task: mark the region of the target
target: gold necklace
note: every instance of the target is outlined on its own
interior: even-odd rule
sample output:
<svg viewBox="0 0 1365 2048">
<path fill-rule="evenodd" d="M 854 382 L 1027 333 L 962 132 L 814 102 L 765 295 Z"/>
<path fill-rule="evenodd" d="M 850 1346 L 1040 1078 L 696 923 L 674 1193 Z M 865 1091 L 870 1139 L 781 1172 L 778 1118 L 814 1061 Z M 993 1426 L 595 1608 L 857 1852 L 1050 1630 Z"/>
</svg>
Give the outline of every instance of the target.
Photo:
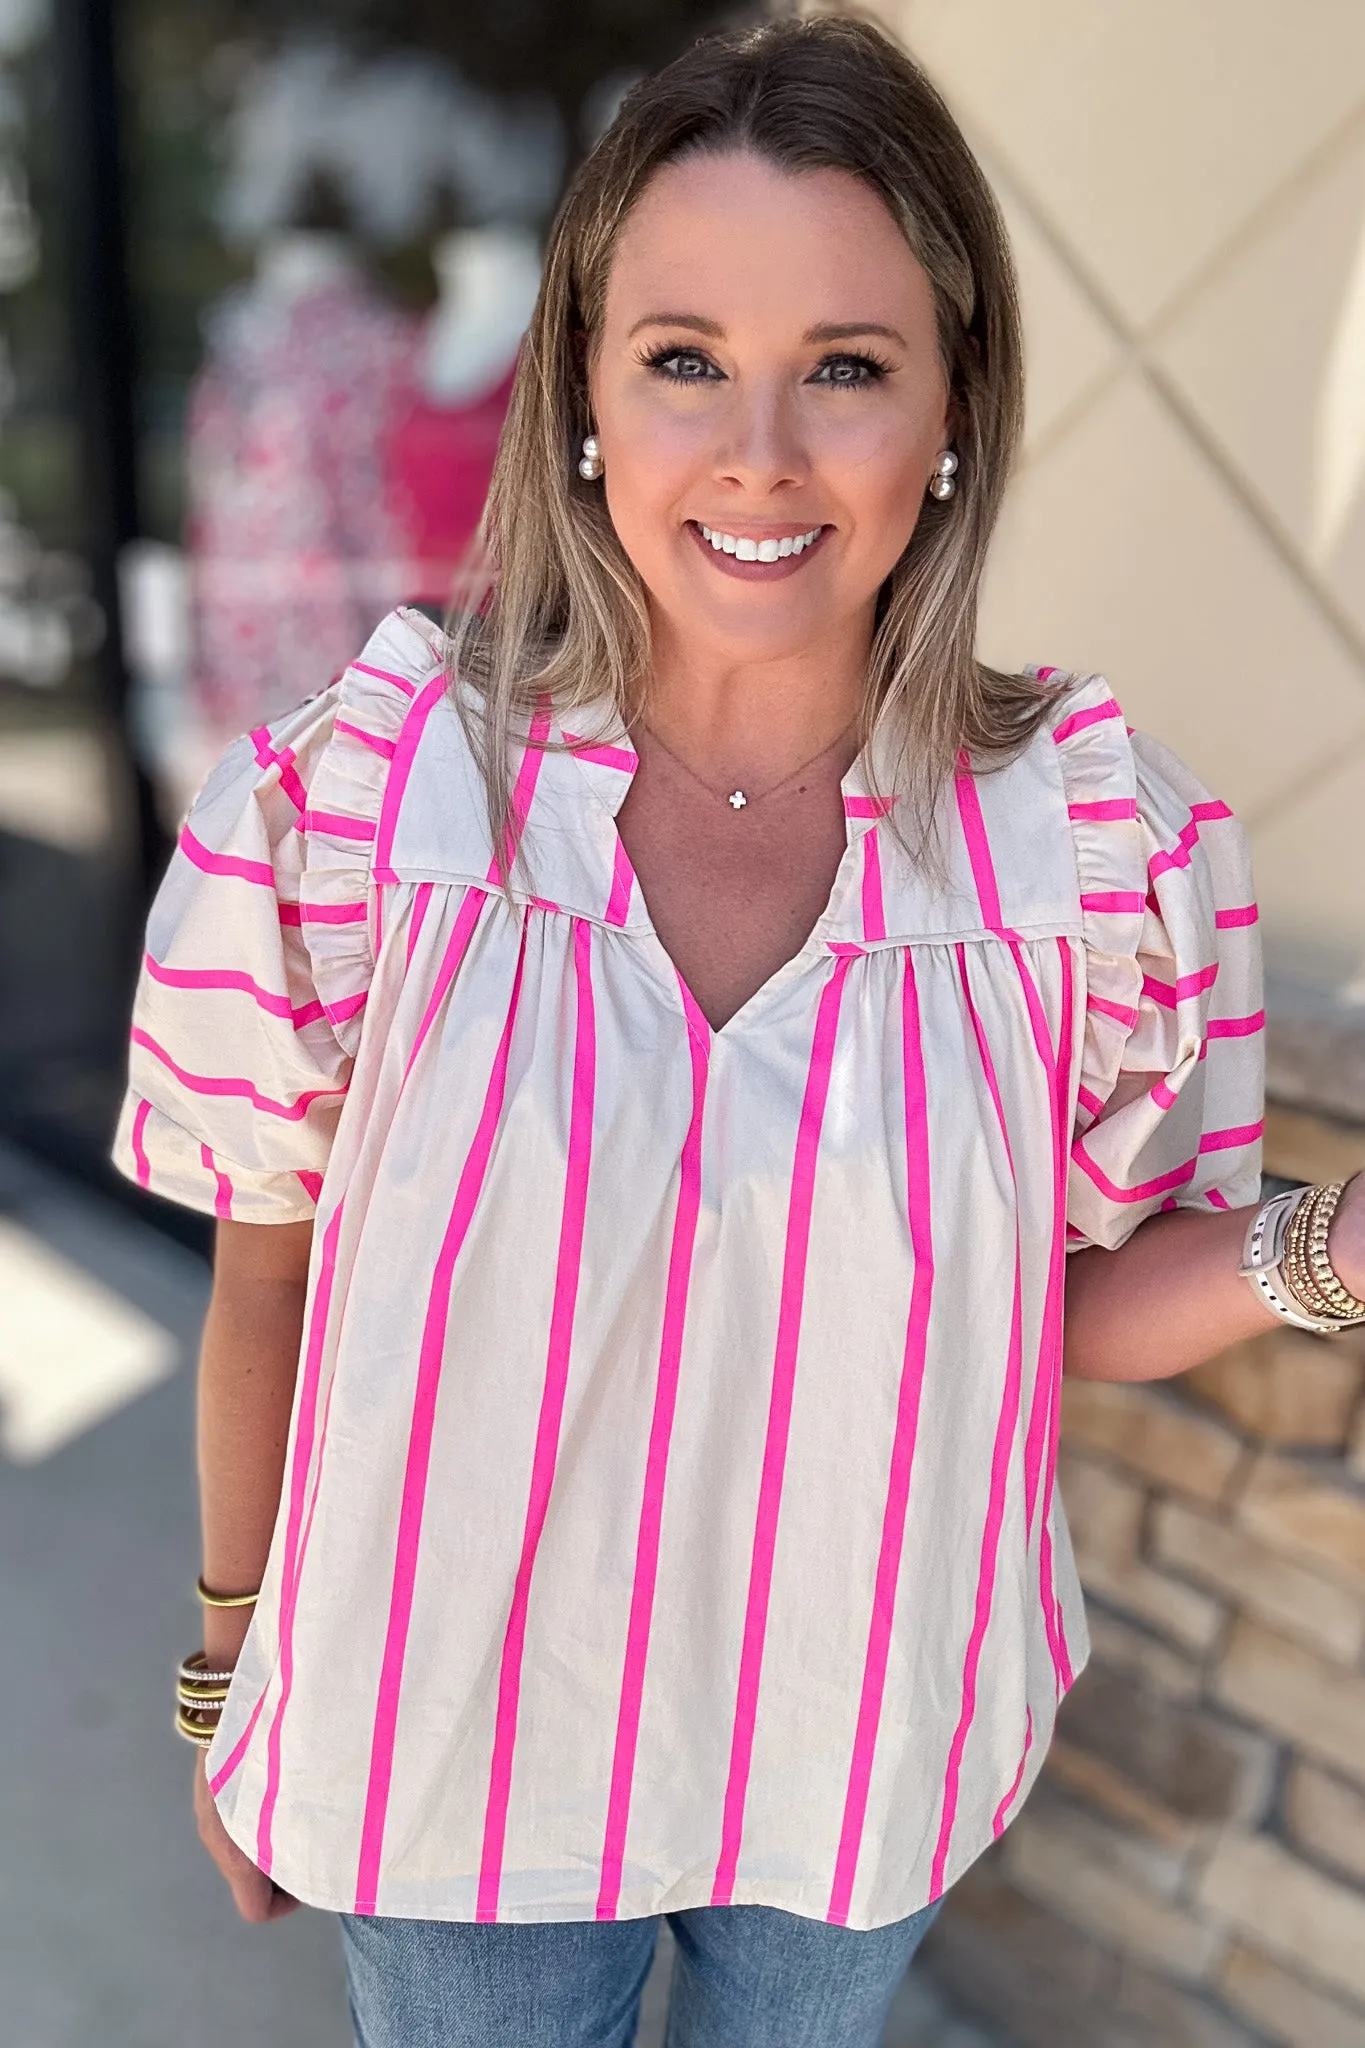
<svg viewBox="0 0 1365 2048">
<path fill-rule="evenodd" d="M 767 789 L 751 795 L 740 786 L 727 793 L 720 791 L 702 777 L 680 756 L 669 747 L 652 727 L 643 727 L 656 745 L 692 780 L 713 797 L 725 802 L 737 813 L 778 793 L 839 746 L 857 721 L 855 716 L 832 741 Z"/>
</svg>

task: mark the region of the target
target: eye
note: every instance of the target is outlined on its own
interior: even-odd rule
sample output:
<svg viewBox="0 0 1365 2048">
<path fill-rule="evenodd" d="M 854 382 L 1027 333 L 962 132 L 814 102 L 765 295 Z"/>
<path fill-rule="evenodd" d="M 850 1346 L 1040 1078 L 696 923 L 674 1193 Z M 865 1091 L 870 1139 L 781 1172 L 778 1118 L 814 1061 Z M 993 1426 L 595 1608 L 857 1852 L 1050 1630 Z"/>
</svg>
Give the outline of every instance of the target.
<svg viewBox="0 0 1365 2048">
<path fill-rule="evenodd" d="M 706 353 L 696 349 L 664 345 L 644 355 L 640 359 L 644 366 L 670 381 L 678 383 L 714 381 L 722 375 Z"/>
<path fill-rule="evenodd" d="M 809 381 L 845 389 L 865 388 L 881 382 L 889 372 L 891 365 L 869 355 L 844 353 L 825 357 L 817 367 Z"/>
</svg>

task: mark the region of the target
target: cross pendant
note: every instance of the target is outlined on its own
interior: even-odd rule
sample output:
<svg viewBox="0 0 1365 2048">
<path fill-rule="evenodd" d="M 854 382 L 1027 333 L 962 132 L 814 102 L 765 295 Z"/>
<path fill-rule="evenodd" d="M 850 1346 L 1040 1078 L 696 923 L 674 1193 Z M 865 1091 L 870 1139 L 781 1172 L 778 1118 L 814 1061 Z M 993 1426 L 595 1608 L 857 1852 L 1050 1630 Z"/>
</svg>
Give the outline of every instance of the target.
<svg viewBox="0 0 1365 2048">
<path fill-rule="evenodd" d="M 736 811 L 747 806 L 748 800 L 742 790 L 737 789 L 726 798 L 730 806 Z"/>
</svg>

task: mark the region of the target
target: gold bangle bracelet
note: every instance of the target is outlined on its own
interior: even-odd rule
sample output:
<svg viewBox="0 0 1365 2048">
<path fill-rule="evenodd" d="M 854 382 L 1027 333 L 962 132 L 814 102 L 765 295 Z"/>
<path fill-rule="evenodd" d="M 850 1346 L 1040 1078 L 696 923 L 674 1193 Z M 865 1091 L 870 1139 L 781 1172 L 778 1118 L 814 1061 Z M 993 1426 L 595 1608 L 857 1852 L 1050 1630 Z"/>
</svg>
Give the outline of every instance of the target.
<svg viewBox="0 0 1365 2048">
<path fill-rule="evenodd" d="M 196 1591 L 200 1601 L 211 1608 L 230 1609 L 247 1607 L 255 1604 L 259 1597 L 259 1590 L 245 1594 L 227 1595 L 216 1593 L 209 1589 L 201 1575 L 196 1582 Z"/>
<path fill-rule="evenodd" d="M 184 1739 L 201 1748 L 206 1749 L 210 1746 L 216 1731 L 216 1724 L 212 1727 L 207 1727 L 187 1721 L 183 1713 L 178 1711 L 175 1724 L 177 1733 Z"/>
</svg>

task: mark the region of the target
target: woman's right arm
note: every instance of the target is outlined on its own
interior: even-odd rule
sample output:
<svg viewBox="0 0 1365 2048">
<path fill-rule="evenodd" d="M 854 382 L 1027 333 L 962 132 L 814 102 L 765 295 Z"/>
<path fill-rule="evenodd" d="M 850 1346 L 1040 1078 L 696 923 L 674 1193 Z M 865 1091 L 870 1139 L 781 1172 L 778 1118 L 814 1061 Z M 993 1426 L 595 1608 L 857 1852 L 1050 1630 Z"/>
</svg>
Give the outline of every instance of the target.
<svg viewBox="0 0 1365 2048">
<path fill-rule="evenodd" d="M 288 1431 L 301 1344 L 312 1222 L 266 1225 L 218 1222 L 213 1286 L 199 1360 L 198 1451 L 205 1582 L 212 1590 L 229 1594 L 255 1590 L 261 1584 L 281 1496 Z M 201 1838 L 226 1878 L 242 1917 L 255 1923 L 282 1916 L 297 1904 L 270 1881 L 229 1838 L 214 1806 L 200 1756 L 196 1758 L 195 1804 Z M 204 1608 L 204 1647 L 210 1669 L 228 1669 L 235 1665 L 253 1610 Z"/>
</svg>

